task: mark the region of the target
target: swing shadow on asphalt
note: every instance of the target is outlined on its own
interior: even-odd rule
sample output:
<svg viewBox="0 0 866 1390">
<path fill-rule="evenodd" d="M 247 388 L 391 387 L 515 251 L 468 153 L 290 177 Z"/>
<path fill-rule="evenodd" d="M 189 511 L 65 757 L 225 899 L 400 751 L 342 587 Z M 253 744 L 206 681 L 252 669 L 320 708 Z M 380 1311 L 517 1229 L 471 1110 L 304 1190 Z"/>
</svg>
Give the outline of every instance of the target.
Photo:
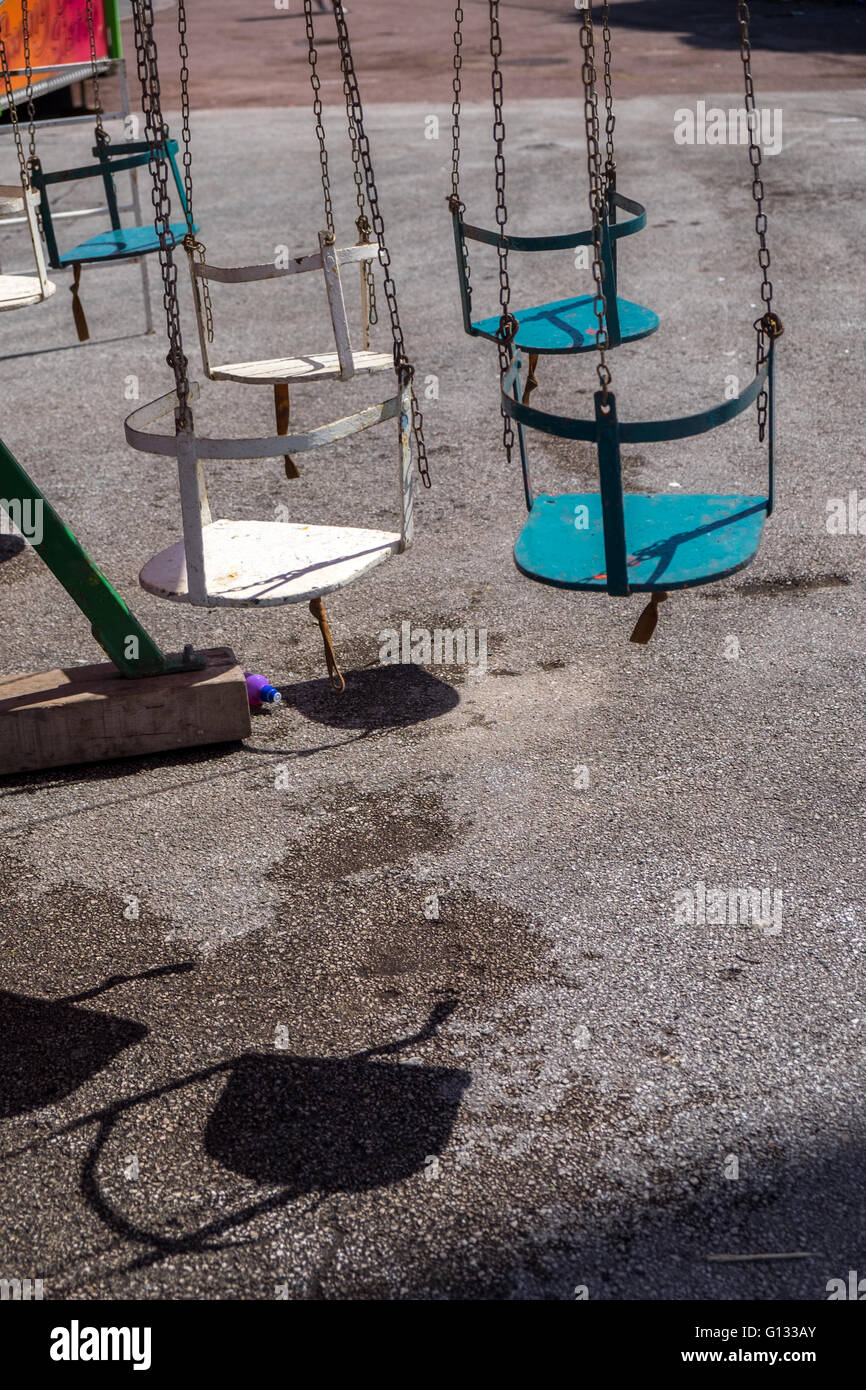
<svg viewBox="0 0 866 1390">
<path fill-rule="evenodd" d="M 137 332 L 96 339 L 91 338 L 84 342 L 72 341 L 68 343 L 49 347 L 30 349 L 16 353 L 0 354 L 0 362 L 7 362 L 88 348 L 98 348 L 118 343 L 129 343 L 142 338 L 152 338 L 153 334 L 149 334 L 144 331 Z"/>
<path fill-rule="evenodd" d="M 253 714 L 253 734 L 244 742 L 214 744 L 104 762 L 0 776 L 0 798 L 30 794 L 57 784 L 123 781 L 144 771 L 217 765 L 241 751 L 259 757 L 312 757 L 331 749 L 435 720 L 454 710 L 460 702 L 459 690 L 420 666 L 411 664 L 356 669 L 345 673 L 346 691 L 335 695 L 325 677 L 281 687 L 282 704 L 279 712 L 259 711 Z M 279 731 L 277 746 L 256 746 L 257 724 L 283 720 L 290 711 L 326 728 L 351 731 L 349 739 L 308 747 L 298 747 L 292 738 L 291 726 Z M 214 777 L 238 775 L 249 769 L 232 767 Z M 190 785 L 201 779 L 192 777 Z"/>
<path fill-rule="evenodd" d="M 346 673 L 346 691 L 336 697 L 326 682 L 320 679 L 294 684 L 280 689 L 284 707 L 293 709 L 307 720 L 337 729 L 358 730 L 361 737 L 420 724 L 447 714 L 459 704 L 461 698 L 456 688 L 419 665 L 411 664 L 396 664 L 357 669 Z"/>
<path fill-rule="evenodd" d="M 191 961 L 144 970 L 131 975 L 113 975 L 94 988 L 55 1000 L 0 991 L 0 1054 L 5 1060 L 0 1076 L 0 1118 L 6 1119 L 55 1104 L 69 1096 L 111 1063 L 124 1050 L 142 1041 L 151 1030 L 137 1021 L 79 1006 L 118 985 L 192 971 L 196 965 Z"/>
<path fill-rule="evenodd" d="M 753 18 L 755 42 L 764 50 L 813 54 L 822 50 L 833 52 L 866 52 L 866 14 L 851 2 L 804 6 L 798 11 L 756 8 Z M 730 32 L 730 16 L 713 0 L 698 0 L 698 3 L 676 6 L 675 25 L 679 42 L 695 48 L 716 48 L 725 43 Z M 633 0 L 627 4 L 612 5 L 612 19 L 619 29 L 653 30 L 669 34 L 672 26 L 671 0 Z"/>
<path fill-rule="evenodd" d="M 344 1058 L 287 1056 L 250 1052 L 210 1065 L 80 1117 L 14 1151 L 31 1151 L 65 1134 L 95 1125 L 98 1129 L 82 1160 L 79 1192 L 89 1207 L 116 1235 L 149 1249 L 132 1261 L 131 1268 L 142 1268 L 175 1254 L 223 1248 L 213 1240 L 247 1224 L 256 1217 L 310 1195 L 316 1207 L 336 1193 L 361 1193 L 408 1180 L 448 1146 L 471 1074 L 459 1068 L 380 1060 L 431 1040 L 459 1005 L 455 997 L 436 1002 L 426 1022 L 416 1033 Z M 100 1178 L 100 1160 L 120 1120 L 139 1107 L 219 1077 L 227 1078 L 220 1095 L 204 1122 L 201 1143 L 204 1155 L 238 1177 L 280 1191 L 271 1191 L 180 1235 L 147 1228 L 125 1214 L 106 1193 Z M 140 1023 L 74 1007 L 71 1000 L 52 1001 L 0 993 L 0 1037 L 14 1037 L 16 1055 L 47 1058 L 42 1085 L 29 1067 L 12 1068 L 2 1082 L 0 1115 L 20 1115 L 67 1097 L 151 1031 Z M 74 999 L 90 998 L 117 983 L 196 968 L 187 962 L 128 977 L 115 977 Z M 54 1059 L 61 1056 L 76 1059 L 55 1076 Z"/>
</svg>

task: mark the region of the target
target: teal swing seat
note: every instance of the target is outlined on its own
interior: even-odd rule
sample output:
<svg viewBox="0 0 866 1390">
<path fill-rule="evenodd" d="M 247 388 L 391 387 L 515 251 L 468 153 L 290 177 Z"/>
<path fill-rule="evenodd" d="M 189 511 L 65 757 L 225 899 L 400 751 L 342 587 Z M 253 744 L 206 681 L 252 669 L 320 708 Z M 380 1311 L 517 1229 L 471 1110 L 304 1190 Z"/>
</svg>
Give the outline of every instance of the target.
<svg viewBox="0 0 866 1390">
<path fill-rule="evenodd" d="M 746 495 L 667 495 L 623 494 L 623 507 L 628 583 L 631 592 L 669 591 L 719 580 L 747 566 L 759 548 L 763 524 L 768 512 L 766 498 Z M 527 576 L 558 588 L 608 591 L 601 496 L 596 493 L 537 497 L 513 551 L 517 567 Z"/>
<path fill-rule="evenodd" d="M 49 262 L 53 269 L 72 268 L 72 307 L 79 340 L 86 341 L 90 336 L 79 290 L 82 269 L 84 265 L 107 264 L 136 259 L 160 251 L 160 240 L 153 226 L 122 226 L 114 179 L 116 174 L 149 164 L 150 153 L 146 142 L 126 142 L 115 146 L 98 133 L 92 152 L 98 163 L 46 173 L 37 159 L 32 163 L 32 182 L 39 195 L 41 218 Z M 111 227 L 63 252 L 58 246 L 48 191 L 54 185 L 79 181 L 98 177 L 102 179 Z M 170 224 L 167 230 L 171 246 L 182 242 L 187 234 L 194 235 L 198 228 L 189 216 L 184 188 L 175 159 L 178 142 L 168 139 L 160 147 L 157 158 L 169 164 L 186 221 Z"/>
<path fill-rule="evenodd" d="M 58 267 L 66 267 L 76 264 L 89 264 L 133 258 L 159 251 L 159 243 L 152 230 L 144 225 L 115 229 L 99 234 L 61 253 L 58 258 Z M 186 223 L 175 223 L 170 225 L 170 232 L 174 244 L 182 242 L 187 230 Z"/>
<path fill-rule="evenodd" d="M 593 294 L 563 299 L 512 312 L 517 325 L 513 346 L 532 355 L 569 354 L 596 350 L 599 324 Z M 611 185 L 606 196 L 607 214 L 602 230 L 602 255 L 605 266 L 605 284 L 613 287 L 608 294 L 605 323 L 610 347 L 645 338 L 659 328 L 659 318 L 653 311 L 616 295 L 617 240 L 643 230 L 648 219 L 644 206 L 622 196 Z M 473 321 L 467 240 L 498 247 L 501 240 L 500 233 L 470 225 L 463 220 L 461 203 L 453 198 L 448 200 L 452 215 L 465 332 L 496 341 L 500 330 L 500 315 Z M 508 251 L 535 252 L 565 250 L 592 245 L 592 230 L 562 235 L 525 237 L 508 235 L 505 239 Z M 617 210 L 629 213 L 628 221 L 617 222 Z"/>
<path fill-rule="evenodd" d="M 106 140 L 98 141 L 91 151 L 98 163 L 46 173 L 37 160 L 33 170 L 33 183 L 40 195 L 40 211 L 50 266 L 56 269 L 91 263 L 102 263 L 133 258 L 159 251 L 159 239 L 153 227 L 145 226 L 122 227 L 114 179 L 117 174 L 147 165 L 150 157 L 146 142 L 127 142 L 114 146 Z M 49 186 L 80 181 L 98 177 L 102 179 L 111 228 L 65 251 L 59 250 L 48 194 Z M 176 140 L 167 140 L 161 149 L 159 157 L 168 161 L 184 213 L 186 209 L 184 189 L 175 158 L 178 148 Z M 189 229 L 185 220 L 171 225 L 170 232 L 175 242 L 181 242 Z"/>
<path fill-rule="evenodd" d="M 619 422 L 614 394 L 609 393 L 606 412 L 600 391 L 595 394 L 596 418 L 586 422 L 546 413 L 524 403 L 521 381 L 522 359 L 516 355 L 503 378 L 502 409 L 516 423 L 528 516 L 514 548 L 515 564 L 528 578 L 559 588 L 600 591 L 619 597 L 635 592 L 660 593 L 715 582 L 747 566 L 758 551 L 764 522 L 773 510 L 773 346 L 771 340 L 767 359 L 749 386 L 735 398 L 696 415 L 658 421 Z M 768 397 L 768 486 L 766 496 L 742 494 L 635 494 L 622 492 L 620 445 L 680 439 L 705 433 L 730 421 L 751 406 L 763 389 Z M 526 429 L 595 443 L 598 451 L 600 490 L 590 494 L 533 495 L 529 470 Z"/>
<path fill-rule="evenodd" d="M 598 324 L 593 295 L 557 301 L 525 310 L 513 311 L 518 325 L 514 345 L 529 353 L 538 355 L 573 353 L 595 349 L 597 340 Z M 659 327 L 659 317 L 649 309 L 618 297 L 616 301 L 620 328 L 619 342 L 635 341 L 648 336 Z M 499 329 L 500 319 L 499 315 L 471 324 L 473 334 L 495 340 Z"/>
</svg>

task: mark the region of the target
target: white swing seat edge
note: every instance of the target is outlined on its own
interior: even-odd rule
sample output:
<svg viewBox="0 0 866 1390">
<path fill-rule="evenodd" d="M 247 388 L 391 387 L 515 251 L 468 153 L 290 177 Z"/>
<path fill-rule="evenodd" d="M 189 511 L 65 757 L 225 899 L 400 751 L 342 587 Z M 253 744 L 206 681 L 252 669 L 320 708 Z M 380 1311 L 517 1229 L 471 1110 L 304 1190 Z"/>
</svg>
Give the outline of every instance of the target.
<svg viewBox="0 0 866 1390">
<path fill-rule="evenodd" d="M 52 281 L 40 282 L 38 276 L 21 276 L 0 274 L 0 312 L 21 308 L 37 304 L 54 295 L 57 287 Z"/>
<path fill-rule="evenodd" d="M 205 606 L 275 606 L 308 601 L 340 590 L 406 547 L 399 532 L 350 527 L 222 518 L 202 527 L 207 587 Z M 184 541 L 178 541 L 150 559 L 140 572 L 140 586 L 157 597 L 190 604 Z"/>
</svg>

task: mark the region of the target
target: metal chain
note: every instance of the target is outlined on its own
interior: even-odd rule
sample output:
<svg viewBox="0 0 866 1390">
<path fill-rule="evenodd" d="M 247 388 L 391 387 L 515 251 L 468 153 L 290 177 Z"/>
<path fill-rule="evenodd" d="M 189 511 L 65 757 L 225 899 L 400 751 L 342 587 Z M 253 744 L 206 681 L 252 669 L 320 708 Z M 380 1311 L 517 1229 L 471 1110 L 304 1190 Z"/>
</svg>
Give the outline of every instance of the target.
<svg viewBox="0 0 866 1390">
<path fill-rule="evenodd" d="M 605 0 L 602 6 L 602 27 L 604 47 L 604 79 L 606 119 L 605 124 L 606 143 L 605 160 L 605 181 L 608 188 L 615 180 L 615 158 L 614 141 L 615 119 L 613 105 L 611 61 L 611 38 L 609 1 Z"/>
<path fill-rule="evenodd" d="M 356 224 L 360 243 L 369 243 L 372 229 L 367 213 L 357 129 L 352 110 L 351 90 L 344 75 L 343 90 L 346 107 L 348 128 L 353 164 L 353 175 L 358 213 Z M 375 276 L 371 261 L 367 261 L 362 264 L 367 301 L 367 321 L 371 327 L 379 323 Z"/>
<path fill-rule="evenodd" d="M 7 108 L 9 112 L 19 165 L 22 187 L 26 192 L 30 183 L 27 161 L 24 152 L 13 88 L 7 51 L 2 32 L 0 32 L 0 64 L 2 68 Z"/>
<path fill-rule="evenodd" d="M 409 385 L 412 411 L 412 426 L 417 448 L 417 466 L 425 488 L 432 486 L 423 431 L 423 419 L 413 384 L 414 368 L 407 356 L 396 296 L 396 287 L 390 270 L 391 258 L 385 240 L 384 222 L 380 209 L 369 143 L 365 129 L 363 112 L 342 0 L 334 0 L 334 12 L 336 21 L 344 80 L 349 90 L 353 123 L 356 129 L 359 150 L 364 173 L 373 229 L 379 245 L 379 261 L 383 269 L 384 289 L 391 320 L 395 371 L 401 386 Z M 305 7 L 311 1 L 305 0 Z"/>
<path fill-rule="evenodd" d="M 182 161 L 187 232 L 184 238 L 184 247 L 191 256 L 203 264 L 206 260 L 206 250 L 195 234 L 192 169 L 188 50 L 187 38 L 188 24 L 184 0 L 177 0 L 178 48 L 180 63 L 179 75 L 181 94 Z M 214 343 L 214 324 L 212 300 L 208 278 L 202 277 L 196 282 L 205 316 L 205 329 L 208 343 Z"/>
<path fill-rule="evenodd" d="M 597 372 L 601 388 L 602 408 L 607 408 L 609 388 L 612 379 L 606 356 L 606 350 L 609 345 L 607 326 L 607 310 L 604 286 L 604 267 L 602 257 L 602 219 L 606 215 L 604 181 L 600 156 L 600 134 L 596 82 L 594 38 L 591 5 L 582 12 L 580 41 L 583 54 L 582 73 L 589 182 L 589 201 L 592 220 L 593 248 L 592 272 L 595 285 L 594 309 L 598 324 L 596 342 L 598 350 Z"/>
<path fill-rule="evenodd" d="M 462 53 L 464 12 L 459 2 L 455 9 L 454 54 L 453 62 L 454 74 L 452 84 L 453 91 L 452 114 L 452 148 L 451 193 L 447 202 L 451 211 L 461 216 L 466 209 L 459 192 L 460 166 L 462 72 L 463 60 Z M 471 314 L 471 273 L 468 249 L 465 238 L 461 238 L 462 255 L 467 298 Z"/>
<path fill-rule="evenodd" d="M 491 75 L 494 117 L 493 134 L 496 150 L 494 163 L 496 196 L 496 221 L 499 229 L 498 250 L 501 313 L 497 336 L 501 377 L 505 374 L 511 365 L 514 339 L 519 324 L 510 311 L 510 281 L 508 268 L 507 209 L 506 199 L 505 130 L 503 111 L 503 81 L 500 63 L 502 46 L 499 18 L 500 0 L 489 0 Z M 514 431 L 511 418 L 502 409 L 503 443 L 509 462 L 514 444 Z"/>
<path fill-rule="evenodd" d="M 312 0 L 303 0 L 306 34 L 308 46 L 308 60 L 311 70 L 311 84 L 314 96 L 313 105 L 319 149 L 322 185 L 328 239 L 332 244 L 335 239 L 335 230 L 329 176 L 328 157 L 322 118 L 323 108 L 320 94 L 321 84 L 317 69 L 318 57 L 315 42 L 312 8 Z"/>
<path fill-rule="evenodd" d="M 33 96 L 30 34 L 29 25 L 29 5 L 28 0 L 22 0 L 22 32 L 26 79 L 26 97 L 28 117 L 29 149 L 28 165 L 31 170 L 37 165 L 38 161 L 36 148 L 35 133 L 36 112 Z"/>
<path fill-rule="evenodd" d="M 183 162 L 187 229 L 190 236 L 194 235 L 193 195 L 191 145 L 189 86 L 188 47 L 186 39 L 187 27 L 185 0 L 177 0 L 178 46 L 180 61 L 181 114 L 183 147 L 182 164 Z"/>
<path fill-rule="evenodd" d="M 463 56 L 461 51 L 463 40 L 462 28 L 465 14 L 459 2 L 455 9 L 455 20 L 453 69 L 454 73 L 452 83 L 453 94 L 452 111 L 452 143 L 451 196 L 459 204 L 460 155 L 462 75 Z"/>
<path fill-rule="evenodd" d="M 783 330 L 781 320 L 772 308 L 773 286 L 770 277 L 771 256 L 767 242 L 768 220 L 763 208 L 765 193 L 761 171 L 762 153 L 757 137 L 758 120 L 751 66 L 751 46 L 749 29 L 750 13 L 748 4 L 740 0 L 737 9 L 740 39 L 740 51 L 745 80 L 745 103 L 749 136 L 749 156 L 752 169 L 752 196 L 756 207 L 755 228 L 759 243 L 758 260 L 762 275 L 761 294 L 763 312 L 754 325 L 756 332 L 756 375 L 767 361 L 770 342 L 781 335 Z M 763 443 L 766 431 L 769 403 L 768 391 L 765 387 L 757 396 L 758 440 Z"/>
<path fill-rule="evenodd" d="M 86 13 L 89 42 L 92 81 L 94 90 L 94 101 L 96 112 L 96 139 L 99 144 L 109 143 L 109 137 L 103 126 L 103 110 L 101 101 L 100 84 L 96 51 L 96 42 L 93 0 L 86 0 Z"/>
<path fill-rule="evenodd" d="M 152 0 L 133 0 L 136 56 L 152 182 L 151 197 L 154 210 L 154 227 L 159 240 L 159 260 L 163 283 L 163 302 L 166 318 L 169 352 L 166 360 L 174 373 L 178 402 L 176 421 L 181 428 L 192 428 L 192 417 L 189 405 L 188 361 L 184 353 L 177 290 L 177 270 L 173 254 L 174 238 L 171 232 L 171 201 L 168 186 L 168 173 L 164 147 L 168 137 L 162 114 Z"/>
</svg>

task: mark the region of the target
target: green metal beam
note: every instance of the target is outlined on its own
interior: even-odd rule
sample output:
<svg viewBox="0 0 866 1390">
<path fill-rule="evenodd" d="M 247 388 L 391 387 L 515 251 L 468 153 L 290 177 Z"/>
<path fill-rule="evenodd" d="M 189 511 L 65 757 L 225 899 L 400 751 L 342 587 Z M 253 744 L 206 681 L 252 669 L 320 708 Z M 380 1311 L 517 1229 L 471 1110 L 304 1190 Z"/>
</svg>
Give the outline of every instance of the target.
<svg viewBox="0 0 866 1390">
<path fill-rule="evenodd" d="M 119 59 L 123 56 L 118 0 L 103 0 L 104 15 L 109 52 L 111 57 Z"/>
<path fill-rule="evenodd" d="M 206 659 L 187 647 L 180 658 L 166 656 L 135 617 L 3 442 L 0 439 L 0 509 L 6 512 L 30 542 L 54 576 L 90 621 L 93 636 L 122 674 L 131 678 L 161 675 L 182 670 L 204 669 Z"/>
</svg>

